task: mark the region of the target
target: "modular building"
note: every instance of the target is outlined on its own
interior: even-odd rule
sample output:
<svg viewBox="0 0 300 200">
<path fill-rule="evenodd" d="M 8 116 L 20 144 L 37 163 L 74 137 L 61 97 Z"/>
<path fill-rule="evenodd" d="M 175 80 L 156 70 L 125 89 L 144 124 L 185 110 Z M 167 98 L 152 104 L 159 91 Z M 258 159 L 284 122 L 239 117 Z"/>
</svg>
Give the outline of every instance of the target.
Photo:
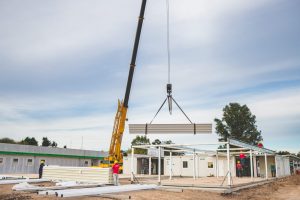
<svg viewBox="0 0 300 200">
<path fill-rule="evenodd" d="M 39 166 L 41 161 L 44 161 L 46 165 L 73 166 L 80 167 L 98 166 L 103 159 L 107 156 L 107 152 L 94 151 L 88 150 L 72 149 L 52 147 L 47 147 L 27 145 L 12 144 L 8 144 L 0 143 L 0 174 L 34 174 L 38 173 Z"/>
<path fill-rule="evenodd" d="M 300 157 L 298 157 L 294 155 L 285 155 L 285 158 L 286 156 L 289 160 L 289 164 L 291 173 L 292 174 L 300 173 Z"/>
<path fill-rule="evenodd" d="M 232 139 L 227 142 L 222 142 L 207 144 L 183 144 L 179 145 L 175 144 L 165 145 L 137 145 L 132 147 L 132 151 L 133 153 L 135 148 L 143 148 L 148 150 L 148 155 L 132 155 L 124 158 L 124 167 L 123 165 L 124 174 L 141 174 L 158 175 L 160 183 L 160 176 L 163 175 L 175 176 L 196 178 L 197 177 L 234 177 L 238 175 L 245 177 L 258 177 L 268 179 L 268 178 L 281 177 L 291 175 L 290 164 L 290 160 L 288 157 L 276 154 L 276 152 L 265 148 L 261 148 Z M 196 148 L 206 145 L 216 145 L 214 146 L 226 145 L 226 148 L 221 149 L 217 147 L 213 150 L 205 150 Z M 242 169 L 237 170 L 237 166 L 242 166 Z M 150 153 L 156 149 L 157 153 Z M 294 166 L 299 164 L 294 161 Z"/>
<path fill-rule="evenodd" d="M 193 159 L 193 155 L 175 156 L 170 157 L 166 156 L 161 158 L 161 175 L 170 175 L 170 162 L 172 165 L 171 170 L 172 176 L 192 177 L 194 173 L 194 164 L 195 166 L 195 171 L 196 175 L 200 177 L 221 176 L 225 176 L 228 171 L 227 158 L 224 156 L 218 155 L 218 159 L 216 155 L 201 155 L 196 156 L 195 163 Z M 133 173 L 137 174 L 158 175 L 158 157 L 152 157 L 145 155 L 139 155 L 135 154 L 133 158 Z M 287 176 L 291 174 L 290 169 L 290 162 L 288 158 L 280 155 L 267 155 L 267 173 L 269 178 L 273 177 L 272 176 L 272 165 L 275 165 L 276 171 L 275 176 L 278 177 Z M 266 177 L 265 159 L 264 155 L 253 155 L 253 177 Z M 239 159 L 238 156 L 230 156 L 230 162 L 231 176 L 235 177 L 237 174 L 236 164 Z M 129 175 L 131 172 L 131 157 L 124 157 L 123 173 Z M 244 168 L 244 176 L 250 176 L 250 167 Z M 246 157 L 248 164 L 250 157 Z M 149 165 L 151 162 L 151 166 Z"/>
</svg>

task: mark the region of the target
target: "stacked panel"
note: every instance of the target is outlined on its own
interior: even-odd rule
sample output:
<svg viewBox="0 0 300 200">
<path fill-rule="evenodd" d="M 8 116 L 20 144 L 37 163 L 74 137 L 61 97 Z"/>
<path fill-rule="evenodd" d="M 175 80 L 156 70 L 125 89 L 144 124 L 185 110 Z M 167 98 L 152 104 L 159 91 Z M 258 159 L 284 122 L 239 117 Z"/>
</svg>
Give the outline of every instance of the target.
<svg viewBox="0 0 300 200">
<path fill-rule="evenodd" d="M 72 167 L 52 166 L 45 166 L 43 172 L 43 179 L 46 179 L 56 181 L 73 181 L 85 183 L 107 184 L 111 184 L 113 183 L 112 172 L 111 168 L 88 167 Z"/>
</svg>

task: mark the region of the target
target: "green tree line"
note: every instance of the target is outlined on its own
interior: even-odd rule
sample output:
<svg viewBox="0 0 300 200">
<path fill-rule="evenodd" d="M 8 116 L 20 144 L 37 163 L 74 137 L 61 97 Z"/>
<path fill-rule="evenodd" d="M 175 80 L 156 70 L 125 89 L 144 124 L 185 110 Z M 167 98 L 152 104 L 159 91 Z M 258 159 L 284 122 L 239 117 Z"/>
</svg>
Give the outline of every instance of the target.
<svg viewBox="0 0 300 200">
<path fill-rule="evenodd" d="M 2 138 L 0 138 L 0 143 L 15 144 L 28 145 L 39 146 L 38 141 L 34 138 L 36 137 L 27 137 L 25 138 L 20 141 L 16 141 L 13 139 L 6 137 Z M 54 141 L 50 141 L 47 137 L 43 137 L 41 146 L 49 147 L 49 146 L 53 147 L 57 147 L 58 144 Z"/>
</svg>

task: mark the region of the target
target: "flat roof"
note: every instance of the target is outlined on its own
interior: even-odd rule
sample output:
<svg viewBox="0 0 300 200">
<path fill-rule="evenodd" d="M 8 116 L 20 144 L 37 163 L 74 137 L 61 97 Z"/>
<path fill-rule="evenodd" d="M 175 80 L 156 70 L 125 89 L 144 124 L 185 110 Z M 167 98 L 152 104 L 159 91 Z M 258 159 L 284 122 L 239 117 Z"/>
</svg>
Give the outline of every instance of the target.
<svg viewBox="0 0 300 200">
<path fill-rule="evenodd" d="M 72 158 L 91 159 L 95 159 L 102 160 L 109 154 L 107 152 L 97 151 L 88 150 L 76 149 L 61 148 L 55 147 L 48 147 L 38 146 L 28 145 L 12 144 L 0 143 L 0 154 L 5 155 L 12 155 L 33 156 L 53 157 Z"/>
</svg>

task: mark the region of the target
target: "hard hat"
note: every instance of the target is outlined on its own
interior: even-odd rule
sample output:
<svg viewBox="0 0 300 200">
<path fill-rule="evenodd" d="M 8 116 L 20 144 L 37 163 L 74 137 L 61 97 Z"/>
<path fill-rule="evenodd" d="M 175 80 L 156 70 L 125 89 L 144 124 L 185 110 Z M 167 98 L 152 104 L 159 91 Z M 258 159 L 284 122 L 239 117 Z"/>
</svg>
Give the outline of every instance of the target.
<svg viewBox="0 0 300 200">
<path fill-rule="evenodd" d="M 41 159 L 41 163 L 44 163 L 46 161 L 42 160 Z"/>
<path fill-rule="evenodd" d="M 115 159 L 114 164 L 118 163 L 117 159 L 116 161 Z"/>
<path fill-rule="evenodd" d="M 237 163 L 240 163 L 240 161 L 237 161 Z"/>
</svg>

